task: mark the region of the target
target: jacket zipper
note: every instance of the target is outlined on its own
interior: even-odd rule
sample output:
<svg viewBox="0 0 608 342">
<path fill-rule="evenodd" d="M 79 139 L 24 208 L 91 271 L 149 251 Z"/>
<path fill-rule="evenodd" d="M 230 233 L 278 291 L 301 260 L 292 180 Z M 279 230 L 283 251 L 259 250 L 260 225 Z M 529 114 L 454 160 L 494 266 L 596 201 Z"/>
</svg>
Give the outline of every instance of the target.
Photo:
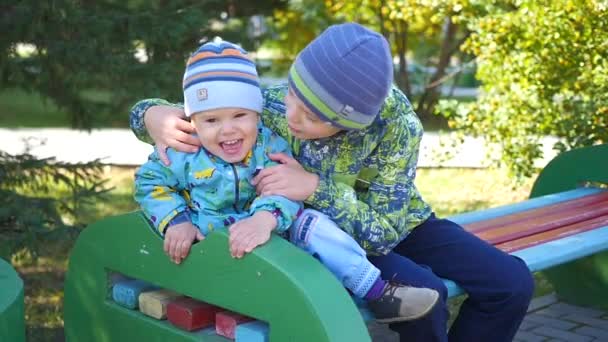
<svg viewBox="0 0 608 342">
<path fill-rule="evenodd" d="M 239 180 L 238 173 L 236 167 L 232 164 L 230 164 L 233 170 L 235 179 L 235 201 L 233 205 L 234 210 L 238 213 L 240 212 L 238 208 L 239 196 Z"/>
</svg>

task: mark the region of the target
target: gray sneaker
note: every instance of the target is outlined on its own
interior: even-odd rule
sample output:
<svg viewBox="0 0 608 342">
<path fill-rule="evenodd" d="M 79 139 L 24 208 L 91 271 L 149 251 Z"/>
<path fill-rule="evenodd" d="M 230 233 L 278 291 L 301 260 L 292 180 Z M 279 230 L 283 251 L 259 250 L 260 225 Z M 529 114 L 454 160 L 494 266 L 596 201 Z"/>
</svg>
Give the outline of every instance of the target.
<svg viewBox="0 0 608 342">
<path fill-rule="evenodd" d="M 395 282 L 389 281 L 384 289 L 380 298 L 368 302 L 369 307 L 374 314 L 378 323 L 391 323 L 418 319 L 429 313 L 437 303 L 439 299 L 439 293 L 435 290 L 427 288 L 420 288 L 408 286 Z"/>
</svg>

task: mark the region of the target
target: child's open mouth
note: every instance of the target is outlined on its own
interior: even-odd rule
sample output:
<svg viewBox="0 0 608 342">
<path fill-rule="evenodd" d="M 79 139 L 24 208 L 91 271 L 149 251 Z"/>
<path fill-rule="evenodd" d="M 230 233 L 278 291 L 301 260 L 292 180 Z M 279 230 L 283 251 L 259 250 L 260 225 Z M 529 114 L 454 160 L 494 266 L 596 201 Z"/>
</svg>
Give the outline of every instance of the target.
<svg viewBox="0 0 608 342">
<path fill-rule="evenodd" d="M 239 153 L 241 149 L 243 141 L 242 139 L 233 139 L 235 140 L 230 140 L 219 143 L 224 153 L 228 155 L 234 155 Z"/>
</svg>

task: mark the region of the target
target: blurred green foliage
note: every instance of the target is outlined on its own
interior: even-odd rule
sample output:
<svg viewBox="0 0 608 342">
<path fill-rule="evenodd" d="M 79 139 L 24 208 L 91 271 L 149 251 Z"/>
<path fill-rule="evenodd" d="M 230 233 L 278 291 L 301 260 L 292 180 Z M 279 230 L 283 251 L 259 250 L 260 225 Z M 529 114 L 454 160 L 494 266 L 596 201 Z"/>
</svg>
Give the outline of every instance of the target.
<svg viewBox="0 0 608 342">
<path fill-rule="evenodd" d="M 331 24 L 352 21 L 358 22 L 383 34 L 389 41 L 396 59 L 395 82 L 415 104 L 417 114 L 426 122 L 433 114 L 435 105 L 440 97 L 440 88 L 451 78 L 471 69 L 470 62 L 474 57 L 469 53 L 461 51 L 460 47 L 470 35 L 469 25 L 479 18 L 509 6 L 507 2 L 490 0 L 480 1 L 442 0 L 370 0 L 348 1 L 318 0 L 293 0 L 288 2 L 287 8 L 275 10 L 272 23 L 277 37 L 265 44 L 280 51 L 283 58 L 279 60 L 276 67 L 287 68 L 301 49 Z"/>
<path fill-rule="evenodd" d="M 83 225 L 78 219 L 82 207 L 100 199 L 109 190 L 101 176 L 101 164 L 97 161 L 79 164 L 69 164 L 57 162 L 52 158 L 40 159 L 33 156 L 28 153 L 13 155 L 0 151 L 0 258 L 9 259 L 17 252 L 26 253 L 35 257 L 41 245 L 54 240 L 70 240 L 78 234 L 77 228 Z M 64 189 L 62 194 L 58 189 Z"/>
<path fill-rule="evenodd" d="M 279 0 L 248 1 L 224 0 L 153 0 L 149 1 L 137 0 L 122 1 L 108 0 L 93 1 L 75 0 L 7 0 L 0 5 L 0 31 L 3 37 L 0 41 L 0 87 L 27 89 L 50 99 L 58 106 L 68 112 L 72 127 L 91 128 L 94 117 L 112 115 L 126 118 L 128 109 L 136 100 L 146 97 L 162 97 L 176 102 L 182 99 L 181 84 L 185 62 L 189 54 L 203 41 L 210 40 L 217 36 L 240 43 L 246 48 L 252 48 L 261 37 L 247 37 L 249 18 L 257 14 L 268 14 L 272 9 L 281 7 L 283 2 Z"/>
<path fill-rule="evenodd" d="M 502 151 L 502 159 L 517 176 L 528 176 L 534 173 L 534 162 L 542 157 L 540 138 L 554 136 L 560 139 L 554 147 L 560 151 L 608 142 L 608 5 L 607 1 L 585 0 L 522 0 L 513 2 L 517 5 L 513 10 L 497 12 L 477 20 L 473 26 L 474 33 L 465 46 L 466 50 L 477 56 L 478 72 L 477 76 L 483 84 L 481 94 L 477 102 L 466 104 L 444 103 L 441 109 L 450 119 L 452 127 L 463 130 L 466 134 L 485 136 L 490 142 L 500 144 Z"/>
</svg>

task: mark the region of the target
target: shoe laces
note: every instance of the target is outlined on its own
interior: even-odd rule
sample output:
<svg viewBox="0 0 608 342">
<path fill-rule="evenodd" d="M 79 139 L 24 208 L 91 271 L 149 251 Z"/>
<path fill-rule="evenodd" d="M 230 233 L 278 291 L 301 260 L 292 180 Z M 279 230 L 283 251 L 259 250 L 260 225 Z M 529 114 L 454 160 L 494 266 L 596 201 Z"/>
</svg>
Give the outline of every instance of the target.
<svg viewBox="0 0 608 342">
<path fill-rule="evenodd" d="M 393 275 L 393 279 L 389 281 L 387 281 L 386 285 L 382 293 L 382 297 L 386 296 L 387 294 L 391 296 L 391 297 L 395 297 L 395 294 L 398 289 L 407 286 L 395 280 Z"/>
</svg>

